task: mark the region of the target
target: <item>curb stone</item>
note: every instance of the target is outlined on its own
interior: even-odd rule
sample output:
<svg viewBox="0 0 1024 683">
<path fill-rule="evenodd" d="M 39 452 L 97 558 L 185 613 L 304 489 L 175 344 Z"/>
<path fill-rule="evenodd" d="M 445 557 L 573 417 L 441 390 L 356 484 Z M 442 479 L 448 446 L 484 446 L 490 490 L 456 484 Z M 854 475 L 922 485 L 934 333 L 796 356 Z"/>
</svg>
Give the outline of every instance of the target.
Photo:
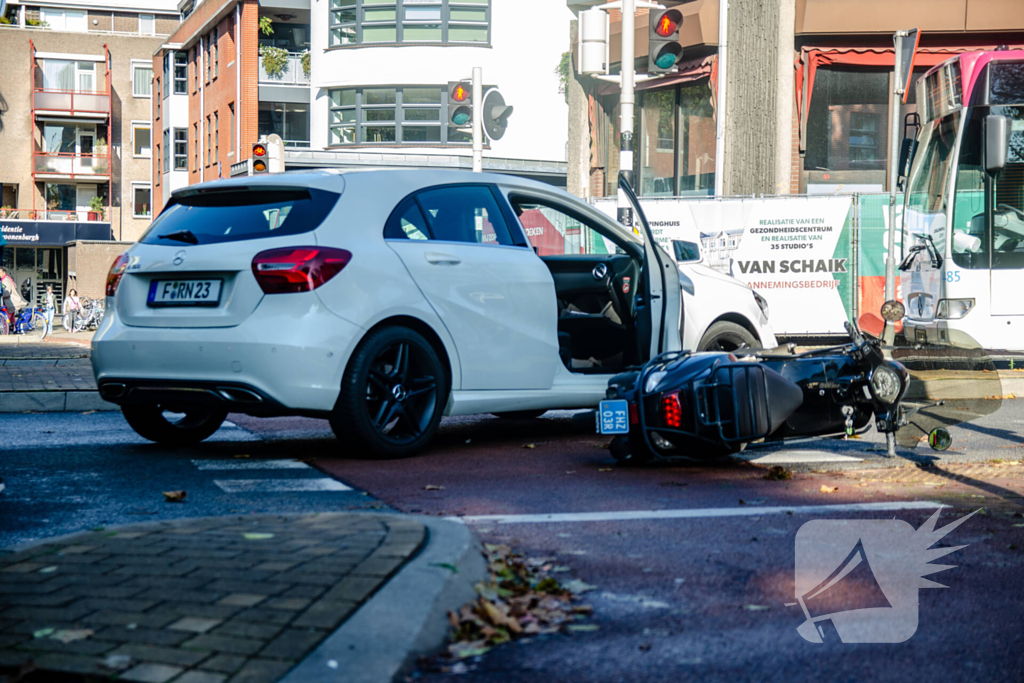
<svg viewBox="0 0 1024 683">
<path fill-rule="evenodd" d="M 97 391 L 73 391 L 28 391 L 0 392 L 0 413 L 49 412 L 116 411 L 121 409 L 118 405 L 103 400 Z"/>
<path fill-rule="evenodd" d="M 411 667 L 420 656 L 436 653 L 446 643 L 449 626 L 447 610 L 458 608 L 476 597 L 474 585 L 486 577 L 486 565 L 479 542 L 464 523 L 421 516 L 401 515 L 426 526 L 427 541 L 417 555 L 413 557 L 361 607 L 284 678 L 280 683 L 379 683 L 396 680 Z"/>
</svg>

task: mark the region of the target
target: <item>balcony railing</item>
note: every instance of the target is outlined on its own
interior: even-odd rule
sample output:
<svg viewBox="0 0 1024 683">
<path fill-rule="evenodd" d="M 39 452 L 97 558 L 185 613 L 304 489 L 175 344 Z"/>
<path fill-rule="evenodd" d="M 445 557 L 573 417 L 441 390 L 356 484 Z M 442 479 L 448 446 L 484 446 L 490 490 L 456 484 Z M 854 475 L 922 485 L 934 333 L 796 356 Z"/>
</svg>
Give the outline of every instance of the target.
<svg viewBox="0 0 1024 683">
<path fill-rule="evenodd" d="M 73 115 L 110 116 L 110 94 L 106 92 L 79 92 L 68 90 L 44 89 L 36 89 L 33 94 L 34 98 L 34 110 L 57 111 L 64 112 Z"/>
<path fill-rule="evenodd" d="M 56 175 L 78 177 L 110 176 L 110 160 L 108 155 L 36 152 L 34 156 L 35 161 L 34 168 L 34 175 Z"/>
<path fill-rule="evenodd" d="M 309 86 L 309 79 L 305 74 L 302 67 L 300 53 L 289 53 L 287 64 L 282 72 L 272 76 L 267 74 L 260 59 L 258 84 L 277 85 L 294 85 Z"/>
<path fill-rule="evenodd" d="M 74 210 L 48 209 L 1 209 L 0 214 L 0 220 L 52 221 L 79 222 L 93 221 L 98 222 L 107 222 L 104 216 L 104 212 L 97 212 L 90 209 Z"/>
</svg>

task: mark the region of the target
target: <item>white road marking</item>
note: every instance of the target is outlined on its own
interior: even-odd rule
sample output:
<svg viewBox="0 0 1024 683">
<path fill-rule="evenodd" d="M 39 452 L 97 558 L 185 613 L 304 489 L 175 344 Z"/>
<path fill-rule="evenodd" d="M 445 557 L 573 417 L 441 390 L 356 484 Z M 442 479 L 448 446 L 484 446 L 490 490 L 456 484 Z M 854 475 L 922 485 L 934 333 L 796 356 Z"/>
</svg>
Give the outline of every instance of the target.
<svg viewBox="0 0 1024 683">
<path fill-rule="evenodd" d="M 267 493 L 290 492 L 340 492 L 354 490 L 337 480 L 326 478 L 307 479 L 269 479 L 247 480 L 214 480 L 215 484 L 227 493 Z"/>
<path fill-rule="evenodd" d="M 797 464 L 821 462 L 860 462 L 864 459 L 820 450 L 806 450 L 796 451 L 792 450 L 771 453 L 758 457 L 756 452 L 733 456 L 752 463 L 769 465 L 778 464 Z"/>
<path fill-rule="evenodd" d="M 768 514 L 827 514 L 849 512 L 868 512 L 933 508 L 944 507 L 941 503 L 929 501 L 906 501 L 902 502 L 892 502 L 774 507 L 749 506 L 730 508 L 708 508 L 665 510 L 651 510 L 540 514 L 487 515 L 452 517 L 446 519 L 473 524 L 480 523 L 513 524 L 532 523 L 567 523 L 699 518 L 761 516 Z"/>
<path fill-rule="evenodd" d="M 213 470 L 291 470 L 312 469 L 305 463 L 293 459 L 259 460 L 232 459 L 234 460 L 191 460 L 200 471 Z"/>
</svg>

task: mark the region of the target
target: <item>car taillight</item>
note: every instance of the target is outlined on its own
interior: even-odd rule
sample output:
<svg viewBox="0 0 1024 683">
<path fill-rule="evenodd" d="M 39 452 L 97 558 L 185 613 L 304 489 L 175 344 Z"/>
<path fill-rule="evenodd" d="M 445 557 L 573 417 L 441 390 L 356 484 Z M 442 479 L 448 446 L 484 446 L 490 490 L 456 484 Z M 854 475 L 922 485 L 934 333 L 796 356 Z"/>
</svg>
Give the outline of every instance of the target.
<svg viewBox="0 0 1024 683">
<path fill-rule="evenodd" d="M 662 412 L 665 426 L 678 429 L 682 427 L 682 409 L 680 400 L 678 394 L 673 393 L 671 394 L 665 394 L 662 398 Z"/>
<path fill-rule="evenodd" d="M 635 425 L 639 424 L 638 405 L 637 403 L 632 403 L 632 402 L 628 404 L 629 408 L 629 419 L 631 425 Z"/>
<path fill-rule="evenodd" d="M 121 254 L 114 261 L 108 273 L 106 284 L 106 296 L 110 297 L 115 295 L 116 290 L 128 264 L 128 258 L 126 254 Z"/>
<path fill-rule="evenodd" d="M 271 249 L 257 254 L 252 261 L 252 270 L 263 292 L 267 294 L 308 292 L 318 288 L 339 273 L 351 261 L 352 255 L 348 250 L 323 247 L 304 246 L 300 247 Z"/>
</svg>

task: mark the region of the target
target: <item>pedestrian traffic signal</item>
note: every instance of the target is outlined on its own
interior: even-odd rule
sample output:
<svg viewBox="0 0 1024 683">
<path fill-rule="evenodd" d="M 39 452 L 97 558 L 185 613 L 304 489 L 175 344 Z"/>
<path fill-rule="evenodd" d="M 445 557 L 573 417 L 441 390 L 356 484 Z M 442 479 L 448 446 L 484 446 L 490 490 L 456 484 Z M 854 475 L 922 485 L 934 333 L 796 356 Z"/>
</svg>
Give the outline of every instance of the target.
<svg viewBox="0 0 1024 683">
<path fill-rule="evenodd" d="M 513 107 L 505 104 L 503 97 L 497 89 L 492 89 L 483 96 L 482 113 L 482 119 L 484 131 L 491 140 L 498 140 L 503 136 L 507 127 L 508 119 L 513 112 Z"/>
<path fill-rule="evenodd" d="M 674 70 L 682 55 L 682 47 L 679 41 L 679 31 L 683 21 L 682 13 L 676 9 L 651 12 L 650 16 L 649 31 L 648 74 L 655 74 L 667 73 Z"/>
<path fill-rule="evenodd" d="M 472 83 L 461 81 L 448 82 L 448 119 L 449 125 L 459 128 L 463 128 L 471 125 L 473 112 L 472 93 Z"/>
<path fill-rule="evenodd" d="M 267 146 L 263 143 L 254 143 L 252 147 L 252 155 L 251 159 L 253 175 L 258 174 L 269 173 L 268 155 Z"/>
</svg>

